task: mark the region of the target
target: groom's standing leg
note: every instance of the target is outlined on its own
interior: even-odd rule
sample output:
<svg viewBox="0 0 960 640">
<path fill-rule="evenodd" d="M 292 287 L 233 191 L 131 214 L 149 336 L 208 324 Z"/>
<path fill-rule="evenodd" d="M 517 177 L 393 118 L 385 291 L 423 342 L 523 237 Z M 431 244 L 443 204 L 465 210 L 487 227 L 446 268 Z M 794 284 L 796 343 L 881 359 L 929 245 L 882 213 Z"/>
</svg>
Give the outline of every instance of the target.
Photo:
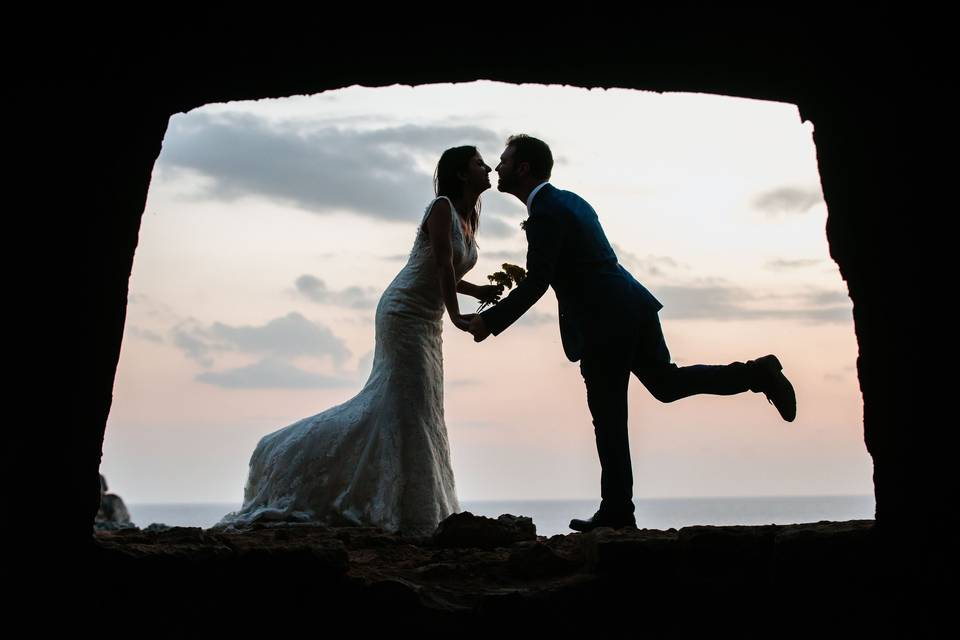
<svg viewBox="0 0 960 640">
<path fill-rule="evenodd" d="M 588 404 L 593 420 L 596 442 L 601 468 L 601 513 L 621 514 L 634 512 L 632 471 L 627 424 L 627 393 L 630 375 L 629 360 L 623 356 L 629 350 L 610 348 L 614 345 L 586 345 L 580 366 L 586 387 Z"/>
<path fill-rule="evenodd" d="M 736 362 L 725 365 L 695 365 L 680 367 L 672 363 L 663 335 L 658 316 L 654 314 L 638 328 L 637 342 L 630 368 L 654 397 L 663 402 L 669 402 L 696 394 L 735 395 L 750 390 L 759 391 L 759 371 L 748 363 Z"/>
</svg>

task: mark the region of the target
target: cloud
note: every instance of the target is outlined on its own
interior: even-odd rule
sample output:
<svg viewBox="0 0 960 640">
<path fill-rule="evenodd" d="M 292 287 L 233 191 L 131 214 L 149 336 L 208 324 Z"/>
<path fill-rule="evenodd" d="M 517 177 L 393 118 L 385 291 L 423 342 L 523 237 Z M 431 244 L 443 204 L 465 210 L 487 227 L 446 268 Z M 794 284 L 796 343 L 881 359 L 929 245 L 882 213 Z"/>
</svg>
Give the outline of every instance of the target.
<svg viewBox="0 0 960 640">
<path fill-rule="evenodd" d="M 612 246 L 620 264 L 635 276 L 646 277 L 658 277 L 666 275 L 668 272 L 677 270 L 681 267 L 673 258 L 666 256 L 649 256 L 642 258 L 626 250 L 614 243 Z"/>
<path fill-rule="evenodd" d="M 484 216 L 489 212 L 504 218 L 515 219 L 518 226 L 521 219 L 525 219 L 528 215 L 526 205 L 514 196 L 498 191 L 495 186 L 489 190 L 483 193 L 481 197 L 483 212 L 481 215 Z M 491 174 L 491 181 L 495 185 L 497 178 L 496 174 Z"/>
<path fill-rule="evenodd" d="M 799 269 L 818 265 L 822 263 L 822 260 L 814 259 L 797 259 L 793 260 L 781 259 L 777 259 L 768 262 L 765 266 L 766 269 L 777 271 Z"/>
<path fill-rule="evenodd" d="M 533 309 L 529 310 L 518 319 L 515 324 L 519 326 L 538 326 L 546 324 L 556 324 L 558 321 L 558 317 L 554 315 L 537 311 Z"/>
<path fill-rule="evenodd" d="M 475 378 L 461 378 L 457 379 L 448 379 L 444 381 L 444 386 L 448 388 L 454 388 L 471 387 L 480 384 L 482 380 Z"/>
<path fill-rule="evenodd" d="M 432 193 L 432 173 L 422 168 L 423 163 L 435 163 L 444 149 L 460 144 L 473 144 L 484 147 L 501 145 L 501 136 L 481 127 L 404 125 L 371 130 L 325 127 L 294 122 L 274 123 L 250 114 L 225 113 L 217 115 L 195 112 L 172 119 L 158 163 L 160 167 L 194 171 L 208 178 L 204 197 L 230 200 L 253 195 L 291 204 L 319 214 L 347 211 L 379 219 L 406 221 L 419 219 Z"/>
<path fill-rule="evenodd" d="M 780 187 L 760 194 L 754 198 L 753 205 L 771 217 L 781 214 L 802 214 L 823 201 L 821 192 L 819 188 Z"/>
<path fill-rule="evenodd" d="M 370 351 L 359 357 L 356 370 L 352 371 L 339 370 L 334 376 L 320 374 L 302 369 L 280 357 L 268 356 L 253 364 L 219 372 L 204 372 L 195 376 L 197 381 L 227 389 L 302 389 L 359 387 L 368 380 L 371 372 L 374 352 Z"/>
<path fill-rule="evenodd" d="M 764 295 L 740 288 L 714 283 L 705 284 L 658 286 L 653 293 L 665 305 L 660 315 L 673 320 L 703 319 L 720 321 L 777 319 L 796 320 L 817 324 L 850 322 L 852 318 L 852 305 L 846 295 L 831 291 L 808 291 L 795 294 Z"/>
<path fill-rule="evenodd" d="M 839 382 L 847 380 L 852 376 L 855 376 L 857 372 L 855 366 L 847 366 L 837 370 L 829 371 L 823 374 L 823 380 L 831 382 Z"/>
<path fill-rule="evenodd" d="M 305 371 L 280 359 L 266 358 L 254 364 L 220 372 L 202 372 L 195 377 L 197 381 L 228 389 L 278 389 L 335 388 L 353 386 L 355 381 L 348 378 L 332 377 Z"/>
<path fill-rule="evenodd" d="M 143 329 L 133 325 L 129 325 L 127 329 L 128 334 L 132 337 L 138 338 L 158 344 L 163 342 L 163 337 L 151 330 Z"/>
<path fill-rule="evenodd" d="M 816 306 L 837 305 L 844 305 L 848 306 L 852 304 L 848 293 L 844 291 L 833 291 L 824 290 L 820 291 L 810 291 L 806 296 L 809 304 Z"/>
<path fill-rule="evenodd" d="M 787 316 L 809 321 L 818 324 L 827 324 L 852 322 L 853 318 L 851 306 L 835 306 L 819 309 L 812 309 L 796 312 Z"/>
<path fill-rule="evenodd" d="M 482 253 L 481 257 L 487 259 L 501 261 L 521 266 L 525 266 L 526 262 L 526 250 L 500 250 L 496 251 L 486 251 Z"/>
<path fill-rule="evenodd" d="M 177 322 L 181 320 L 180 316 L 169 306 L 151 297 L 141 293 L 130 293 L 128 297 L 128 305 L 132 307 L 136 306 L 139 317 L 148 317 L 159 322 L 170 323 Z"/>
<path fill-rule="evenodd" d="M 377 303 L 376 290 L 372 288 L 362 288 L 355 285 L 339 291 L 333 291 L 328 289 L 324 281 L 312 275 L 304 274 L 297 278 L 295 285 L 298 292 L 314 302 L 322 304 L 326 304 L 354 309 L 366 309 L 373 308 Z"/>
<path fill-rule="evenodd" d="M 338 366 L 351 356 L 350 352 L 342 340 L 333 334 L 327 327 L 310 321 L 299 313 L 291 312 L 285 316 L 272 320 L 261 326 L 234 326 L 216 322 L 208 327 L 203 327 L 193 321 L 185 321 L 172 330 L 174 342 L 187 356 L 205 366 L 212 366 L 212 353 L 230 351 L 280 357 L 308 356 L 317 357 L 330 357 Z"/>
<path fill-rule="evenodd" d="M 350 353 L 343 341 L 334 335 L 327 327 L 311 322 L 299 313 L 292 312 L 283 317 L 274 319 L 262 326 L 233 326 L 218 322 L 211 326 L 210 331 L 217 338 L 233 346 L 239 351 L 252 353 L 261 352 L 287 356 L 331 356 L 335 362 L 339 363 L 348 358 Z"/>
<path fill-rule="evenodd" d="M 508 222 L 499 217 L 488 216 L 484 215 L 481 221 L 478 234 L 481 239 L 486 237 L 501 238 L 508 238 L 519 234 L 521 228 L 517 224 Z"/>
<path fill-rule="evenodd" d="M 171 333 L 174 345 L 182 351 L 189 358 L 206 367 L 213 366 L 212 352 L 224 349 L 218 345 L 212 344 L 202 328 L 189 325 L 193 324 L 189 321 L 171 329 Z"/>
<path fill-rule="evenodd" d="M 367 381 L 372 371 L 372 367 L 374 356 L 374 351 L 369 351 L 359 358 L 357 367 L 356 378 L 361 384 Z"/>
</svg>

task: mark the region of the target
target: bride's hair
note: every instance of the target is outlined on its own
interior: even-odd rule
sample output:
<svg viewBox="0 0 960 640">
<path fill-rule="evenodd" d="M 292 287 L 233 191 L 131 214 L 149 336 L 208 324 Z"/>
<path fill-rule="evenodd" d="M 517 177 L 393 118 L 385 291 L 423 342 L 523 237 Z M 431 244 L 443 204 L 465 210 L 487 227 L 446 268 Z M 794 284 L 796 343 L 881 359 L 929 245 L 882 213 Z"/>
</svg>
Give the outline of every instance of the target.
<svg viewBox="0 0 960 640">
<path fill-rule="evenodd" d="M 461 146 L 448 149 L 441 155 L 434 176 L 434 190 L 436 196 L 446 196 L 452 201 L 456 201 L 463 196 L 463 182 L 458 174 L 466 170 L 470 161 L 479 153 L 475 146 Z M 475 234 L 479 224 L 479 215 L 481 206 L 479 198 L 475 209 L 471 213 L 469 222 L 472 230 Z"/>
</svg>

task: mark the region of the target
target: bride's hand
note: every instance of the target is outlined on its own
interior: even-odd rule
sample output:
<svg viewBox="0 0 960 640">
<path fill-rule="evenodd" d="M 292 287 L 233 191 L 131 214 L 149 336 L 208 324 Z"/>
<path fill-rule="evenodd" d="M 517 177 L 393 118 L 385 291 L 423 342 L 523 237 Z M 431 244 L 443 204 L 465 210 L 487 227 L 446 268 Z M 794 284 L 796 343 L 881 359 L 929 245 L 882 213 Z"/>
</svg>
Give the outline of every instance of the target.
<svg viewBox="0 0 960 640">
<path fill-rule="evenodd" d="M 478 293 L 477 297 L 481 302 L 488 303 L 498 302 L 504 290 L 504 285 L 491 284 L 493 285 L 486 285 L 478 287 Z"/>
<path fill-rule="evenodd" d="M 469 331 L 470 322 L 476 314 L 464 314 L 452 319 L 453 324 L 459 329 L 465 331 Z"/>
</svg>

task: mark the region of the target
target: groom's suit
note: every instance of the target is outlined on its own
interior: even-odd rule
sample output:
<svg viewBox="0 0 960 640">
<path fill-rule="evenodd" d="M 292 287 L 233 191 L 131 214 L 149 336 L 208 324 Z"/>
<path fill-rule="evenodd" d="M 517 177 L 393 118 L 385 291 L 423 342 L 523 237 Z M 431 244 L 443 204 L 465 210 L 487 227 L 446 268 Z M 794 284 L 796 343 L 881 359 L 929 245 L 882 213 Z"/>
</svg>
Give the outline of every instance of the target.
<svg viewBox="0 0 960 640">
<path fill-rule="evenodd" d="M 601 227 L 597 214 L 587 202 L 572 192 L 559 190 L 547 182 L 534 197 L 525 227 L 528 244 L 527 266 L 528 276 L 510 295 L 481 315 L 492 334 L 498 335 L 533 305 L 552 286 L 558 299 L 560 332 L 565 353 L 570 361 L 575 362 L 581 359 L 586 342 L 601 335 L 617 335 L 622 327 L 636 327 L 640 320 L 658 312 L 663 306 L 621 266 Z"/>
<path fill-rule="evenodd" d="M 671 363 L 656 313 L 664 306 L 620 265 L 592 207 L 577 195 L 546 184 L 532 197 L 525 229 L 528 243 L 527 276 L 505 299 L 480 315 L 493 336 L 502 332 L 525 312 L 552 286 L 557 296 L 561 337 L 566 356 L 575 363 L 579 359 L 593 421 L 601 469 L 601 513 L 614 515 L 633 512 L 632 475 L 627 428 L 627 389 L 631 370 L 658 400 L 666 402 L 698 393 L 735 394 L 757 386 L 752 369 L 741 363 L 679 367 Z"/>
</svg>

